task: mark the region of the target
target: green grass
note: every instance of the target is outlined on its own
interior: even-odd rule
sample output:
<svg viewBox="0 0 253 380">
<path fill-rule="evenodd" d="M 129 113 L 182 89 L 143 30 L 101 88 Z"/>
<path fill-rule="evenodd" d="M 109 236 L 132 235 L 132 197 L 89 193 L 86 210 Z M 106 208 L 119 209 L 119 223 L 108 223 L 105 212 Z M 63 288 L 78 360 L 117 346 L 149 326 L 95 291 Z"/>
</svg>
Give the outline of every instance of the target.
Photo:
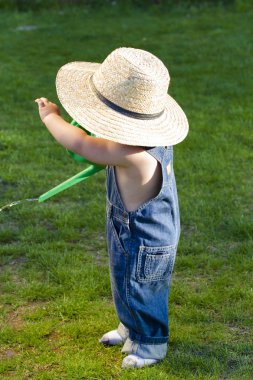
<svg viewBox="0 0 253 380">
<path fill-rule="evenodd" d="M 150 7 L 147 11 L 114 6 L 103 9 L 85 8 L 37 13 L 19 13 L 1 12 L 0 17 L 0 111 L 0 207 L 15 200 L 38 196 L 82 169 L 82 165 L 75 163 L 51 137 L 39 120 L 33 99 L 44 95 L 57 102 L 54 83 L 56 73 L 61 65 L 74 60 L 102 61 L 110 51 L 119 46 L 131 46 L 149 50 L 161 58 L 169 68 L 172 77 L 170 93 L 177 99 L 187 113 L 191 128 L 188 138 L 175 149 L 175 167 L 181 211 L 182 231 L 171 289 L 170 312 L 171 339 L 166 360 L 154 367 L 136 371 L 122 371 L 120 367 L 122 357 L 119 348 L 104 348 L 99 345 L 98 338 L 106 331 L 115 327 L 117 322 L 111 298 L 104 231 L 105 193 L 105 175 L 101 173 L 42 204 L 25 203 L 0 213 L 0 296 L 1 302 L 0 379 L 102 379 L 249 380 L 253 378 L 253 344 L 252 321 L 253 309 L 252 254 L 253 250 L 252 195 L 252 89 L 251 80 L 253 63 L 251 29 L 253 14 L 250 10 L 238 12 L 232 7 L 175 7 L 173 11 Z M 16 28 L 26 25 L 36 25 L 37 29 L 23 31 Z"/>
</svg>

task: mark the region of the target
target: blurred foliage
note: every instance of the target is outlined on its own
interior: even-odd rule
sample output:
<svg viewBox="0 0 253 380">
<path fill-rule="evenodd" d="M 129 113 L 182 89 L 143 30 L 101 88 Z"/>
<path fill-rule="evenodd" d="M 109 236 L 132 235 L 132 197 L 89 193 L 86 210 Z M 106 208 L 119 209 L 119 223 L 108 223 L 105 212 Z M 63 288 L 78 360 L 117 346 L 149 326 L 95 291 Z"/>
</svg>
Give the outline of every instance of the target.
<svg viewBox="0 0 253 380">
<path fill-rule="evenodd" d="M 87 6 L 91 7 L 114 6 L 135 6 L 145 8 L 151 5 L 156 5 L 161 7 L 190 6 L 202 6 L 206 4 L 212 5 L 224 5 L 228 6 L 235 5 L 238 11 L 244 11 L 249 9 L 252 5 L 252 0 L 206 0 L 202 1 L 198 0 L 32 0 L 34 1 L 26 0 L 0 0 L 0 9 L 20 11 L 36 11 L 44 9 L 61 9 L 67 6 Z"/>
</svg>

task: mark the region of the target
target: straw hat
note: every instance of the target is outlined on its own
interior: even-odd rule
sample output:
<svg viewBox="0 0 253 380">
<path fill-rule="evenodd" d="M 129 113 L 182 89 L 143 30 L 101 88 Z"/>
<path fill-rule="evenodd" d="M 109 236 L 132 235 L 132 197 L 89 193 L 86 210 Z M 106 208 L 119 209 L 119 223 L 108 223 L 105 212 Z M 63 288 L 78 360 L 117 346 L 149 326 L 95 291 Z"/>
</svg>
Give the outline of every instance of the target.
<svg viewBox="0 0 253 380">
<path fill-rule="evenodd" d="M 183 111 L 174 99 L 167 94 L 170 79 L 168 71 L 162 62 L 155 55 L 143 50 L 123 47 L 115 50 L 106 58 L 102 64 L 86 62 L 74 62 L 64 65 L 57 74 L 56 83 L 57 94 L 62 105 L 71 117 L 87 130 L 100 137 L 127 145 L 147 146 L 168 146 L 177 144 L 185 138 L 188 132 L 188 121 Z"/>
</svg>

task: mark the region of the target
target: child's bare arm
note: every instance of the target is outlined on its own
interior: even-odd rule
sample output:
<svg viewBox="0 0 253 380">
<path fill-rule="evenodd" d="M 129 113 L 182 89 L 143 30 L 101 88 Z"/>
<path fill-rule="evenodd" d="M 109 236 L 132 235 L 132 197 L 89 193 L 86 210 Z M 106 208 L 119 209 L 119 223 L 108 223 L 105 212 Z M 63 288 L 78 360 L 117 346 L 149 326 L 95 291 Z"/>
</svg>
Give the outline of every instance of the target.
<svg viewBox="0 0 253 380">
<path fill-rule="evenodd" d="M 39 98 L 34 101 L 38 104 L 41 119 L 49 131 L 58 142 L 66 148 L 88 159 L 89 161 L 104 165 L 125 166 L 129 166 L 135 154 L 143 151 L 142 148 L 123 145 L 118 143 L 101 138 L 97 138 L 87 135 L 85 131 L 66 122 L 60 115 L 59 108 L 53 103 L 52 103 L 45 98 Z"/>
</svg>

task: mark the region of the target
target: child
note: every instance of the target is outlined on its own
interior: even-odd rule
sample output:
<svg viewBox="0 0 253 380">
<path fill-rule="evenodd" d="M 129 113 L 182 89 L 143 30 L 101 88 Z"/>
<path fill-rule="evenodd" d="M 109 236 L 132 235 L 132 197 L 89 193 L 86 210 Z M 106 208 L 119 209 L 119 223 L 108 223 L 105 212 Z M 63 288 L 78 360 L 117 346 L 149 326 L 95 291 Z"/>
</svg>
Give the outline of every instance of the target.
<svg viewBox="0 0 253 380">
<path fill-rule="evenodd" d="M 118 329 L 108 332 L 100 339 L 101 343 L 109 345 L 124 344 L 122 352 L 127 354 L 122 363 L 123 368 L 141 367 L 159 362 L 166 354 L 169 331 L 168 322 L 168 301 L 171 275 L 175 259 L 180 232 L 179 212 L 176 185 L 173 169 L 173 153 L 172 146 L 182 141 L 188 133 L 188 124 L 185 114 L 177 103 L 167 93 L 169 82 L 169 74 L 163 63 L 151 53 L 139 49 L 127 48 L 120 48 L 113 51 L 102 64 L 85 62 L 74 62 L 63 66 L 57 74 L 56 87 L 60 102 L 73 119 L 98 137 L 91 137 L 83 130 L 70 124 L 62 119 L 58 107 L 45 98 L 36 99 L 41 119 L 55 139 L 66 148 L 98 164 L 107 165 L 107 238 L 110 261 L 110 273 L 112 292 L 115 306 L 120 322 Z"/>
</svg>

